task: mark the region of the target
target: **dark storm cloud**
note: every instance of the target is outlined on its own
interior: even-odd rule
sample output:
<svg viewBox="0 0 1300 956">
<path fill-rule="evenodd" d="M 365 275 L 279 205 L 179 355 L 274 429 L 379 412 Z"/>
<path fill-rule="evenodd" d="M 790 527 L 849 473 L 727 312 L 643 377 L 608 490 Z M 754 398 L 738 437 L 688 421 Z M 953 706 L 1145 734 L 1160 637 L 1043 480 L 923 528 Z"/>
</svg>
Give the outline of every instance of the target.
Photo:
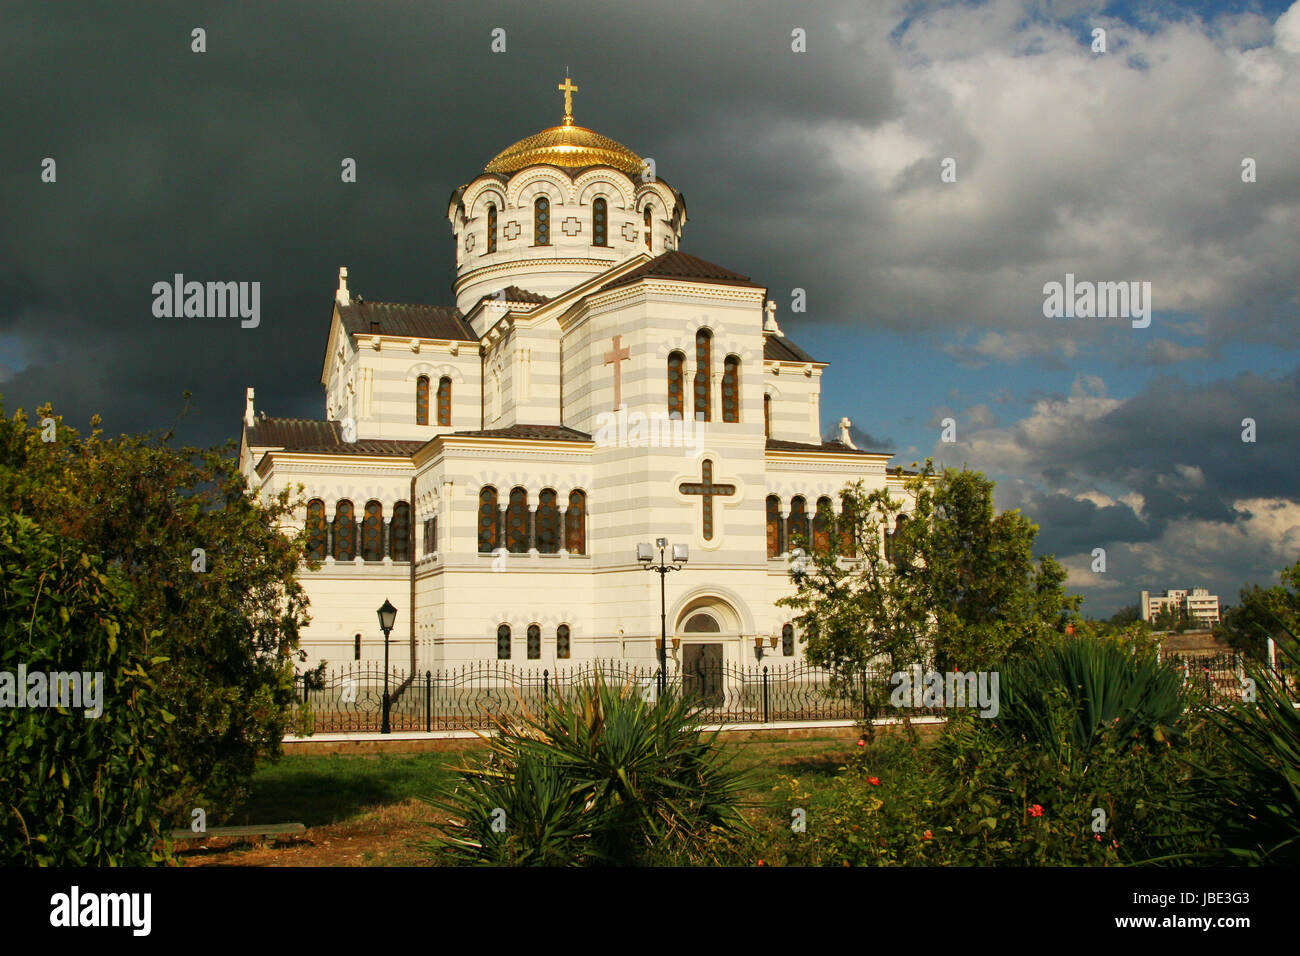
<svg viewBox="0 0 1300 956">
<path fill-rule="evenodd" d="M 1092 501 L 1061 494 L 1045 494 L 1029 497 L 1022 505 L 1023 510 L 1041 529 L 1035 545 L 1038 553 L 1049 553 L 1061 556 L 1090 553 L 1093 548 L 1121 542 L 1157 541 L 1166 526 L 1164 521 L 1144 521 L 1128 504 L 1099 505 Z"/>
<path fill-rule="evenodd" d="M 1000 489 L 1002 506 L 1019 506 L 1045 529 L 1044 536 L 1060 554 L 1070 554 L 1104 541 L 1138 542 L 1158 538 L 1171 523 L 1185 520 L 1232 523 L 1241 519 L 1236 503 L 1253 498 L 1300 501 L 1300 489 L 1294 479 L 1295 452 L 1300 446 L 1300 368 L 1275 378 L 1250 372 L 1197 385 L 1169 375 L 1155 379 L 1134 397 L 1119 402 L 1081 387 L 1069 396 L 1041 399 L 1028 417 L 1007 428 L 982 430 L 944 457 L 964 457 L 993 474 L 1017 478 Z M 1142 498 L 1141 517 L 1128 505 L 1101 506 L 1076 497 L 1100 487 L 1112 489 L 1112 497 L 1136 493 Z M 1243 442 L 1244 419 L 1255 421 L 1255 442 Z"/>
<path fill-rule="evenodd" d="M 372 299 L 448 303 L 454 268 L 445 201 L 497 151 L 560 118 L 562 102 L 554 89 L 567 65 L 581 88 L 574 109 L 582 121 L 656 159 L 662 176 L 686 193 L 693 222 L 686 229 L 688 249 L 760 277 L 788 258 L 787 243 L 762 227 L 800 210 L 792 173 L 805 177 L 815 208 L 833 208 L 822 145 L 787 133 L 759 136 L 786 117 L 863 122 L 879 118 L 890 98 L 889 72 L 879 59 L 861 57 L 836 28 L 837 6 L 809 10 L 776 4 L 719 4 L 700 9 L 629 4 L 613 9 L 571 4 L 228 4 L 188 7 L 82 4 L 8 4 L 0 18 L 7 49 L 0 70 L 6 93 L 0 112 L 11 145 L 0 159 L 0 188 L 9 228 L 0 241 L 0 331 L 21 337 L 29 360 L 4 355 L 6 407 L 53 401 L 76 422 L 101 411 L 111 431 L 150 428 L 171 420 L 185 388 L 196 394 L 187 437 L 215 442 L 237 431 L 245 385 L 257 385 L 259 406 L 275 414 L 321 415 L 319 373 L 336 267 L 348 264 L 353 288 Z M 152 285 L 179 273 L 190 279 L 262 282 L 262 325 L 255 330 L 220 319 L 157 319 L 150 313 Z M 813 55 L 790 55 L 790 30 L 808 29 Z M 339 182 L 343 157 L 358 161 L 358 183 Z M 490 53 L 491 29 L 507 30 L 507 54 Z M 58 183 L 39 183 L 40 162 L 56 159 Z M 191 53 L 190 31 L 205 28 L 207 53 Z"/>
</svg>

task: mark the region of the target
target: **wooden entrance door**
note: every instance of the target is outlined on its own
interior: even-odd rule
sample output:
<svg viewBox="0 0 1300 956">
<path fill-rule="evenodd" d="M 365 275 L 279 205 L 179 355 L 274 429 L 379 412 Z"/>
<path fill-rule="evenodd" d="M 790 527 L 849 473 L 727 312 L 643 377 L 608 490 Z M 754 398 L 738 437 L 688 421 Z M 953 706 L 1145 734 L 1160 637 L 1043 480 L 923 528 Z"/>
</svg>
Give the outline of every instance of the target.
<svg viewBox="0 0 1300 956">
<path fill-rule="evenodd" d="M 682 650 L 683 691 L 689 697 L 696 697 L 705 707 L 717 707 L 722 705 L 724 697 L 723 688 L 723 645 L 719 643 L 683 643 Z"/>
</svg>

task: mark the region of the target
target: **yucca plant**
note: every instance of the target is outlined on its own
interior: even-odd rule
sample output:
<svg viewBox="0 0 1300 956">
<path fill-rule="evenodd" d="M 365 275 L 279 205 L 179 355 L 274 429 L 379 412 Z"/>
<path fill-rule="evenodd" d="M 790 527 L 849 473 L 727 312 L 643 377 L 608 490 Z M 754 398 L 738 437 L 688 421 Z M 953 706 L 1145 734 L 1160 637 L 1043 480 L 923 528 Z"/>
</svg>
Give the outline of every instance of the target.
<svg viewBox="0 0 1300 956">
<path fill-rule="evenodd" d="M 432 845 L 454 861 L 511 865 L 632 865 L 654 861 L 705 862 L 711 853 L 750 830 L 741 812 L 743 791 L 750 785 L 746 774 L 732 768 L 713 735 L 702 732 L 696 706 L 675 692 L 651 702 L 644 699 L 636 684 L 615 685 L 601 679 L 554 696 L 536 713 L 524 708 L 521 719 L 497 718 L 485 755 L 458 770 L 459 780 L 427 800 L 454 817 Z"/>
<path fill-rule="evenodd" d="M 1250 662 L 1244 668 L 1255 698 L 1218 704 L 1209 711 L 1209 719 L 1221 734 L 1232 771 L 1211 773 L 1200 767 L 1194 815 L 1216 827 L 1223 849 L 1215 854 L 1229 861 L 1254 865 L 1300 865 L 1300 712 L 1282 678 L 1260 663 Z M 1300 674 L 1300 658 L 1295 635 L 1283 622 L 1274 619 L 1291 640 L 1276 644 L 1289 674 Z"/>
<path fill-rule="evenodd" d="M 1181 671 L 1171 662 L 1160 662 L 1155 651 L 1106 640 L 1076 639 L 1046 645 L 1023 659 L 1004 666 L 1000 673 L 1000 710 L 992 725 L 1015 741 L 1023 739 L 1059 758 L 1067 746 L 1073 759 L 1085 762 L 1106 729 L 1113 740 L 1127 742 L 1126 746 L 1168 744 L 1181 733 L 1181 719 L 1187 707 Z M 1055 692 L 1063 691 L 1071 705 L 1069 734 L 1060 734 L 1058 711 L 1049 704 Z"/>
</svg>

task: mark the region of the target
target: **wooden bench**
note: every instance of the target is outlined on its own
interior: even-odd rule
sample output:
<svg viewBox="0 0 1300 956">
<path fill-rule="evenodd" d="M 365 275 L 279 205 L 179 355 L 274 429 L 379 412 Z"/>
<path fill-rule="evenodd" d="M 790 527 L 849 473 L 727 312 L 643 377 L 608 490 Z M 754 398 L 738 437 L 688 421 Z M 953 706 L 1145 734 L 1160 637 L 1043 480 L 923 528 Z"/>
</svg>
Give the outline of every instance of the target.
<svg viewBox="0 0 1300 956">
<path fill-rule="evenodd" d="M 303 833 L 306 829 L 303 823 L 296 823 L 214 827 L 209 828 L 204 832 L 195 832 L 190 829 L 176 829 L 171 832 L 172 839 L 177 841 L 213 838 L 230 838 L 275 837 Z"/>
</svg>

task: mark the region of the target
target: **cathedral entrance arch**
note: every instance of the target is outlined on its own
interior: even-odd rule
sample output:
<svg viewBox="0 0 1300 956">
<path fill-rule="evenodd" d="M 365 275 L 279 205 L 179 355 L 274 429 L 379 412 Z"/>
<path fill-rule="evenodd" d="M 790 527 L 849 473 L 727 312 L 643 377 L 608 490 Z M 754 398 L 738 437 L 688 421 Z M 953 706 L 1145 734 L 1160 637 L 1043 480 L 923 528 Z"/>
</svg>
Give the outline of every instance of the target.
<svg viewBox="0 0 1300 956">
<path fill-rule="evenodd" d="M 683 682 L 683 693 L 698 700 L 706 707 L 722 706 L 724 698 L 725 647 L 727 643 L 733 643 L 739 638 L 740 620 L 729 604 L 715 597 L 704 597 L 691 602 L 680 613 L 675 631 L 681 643 L 680 670 Z"/>
</svg>

